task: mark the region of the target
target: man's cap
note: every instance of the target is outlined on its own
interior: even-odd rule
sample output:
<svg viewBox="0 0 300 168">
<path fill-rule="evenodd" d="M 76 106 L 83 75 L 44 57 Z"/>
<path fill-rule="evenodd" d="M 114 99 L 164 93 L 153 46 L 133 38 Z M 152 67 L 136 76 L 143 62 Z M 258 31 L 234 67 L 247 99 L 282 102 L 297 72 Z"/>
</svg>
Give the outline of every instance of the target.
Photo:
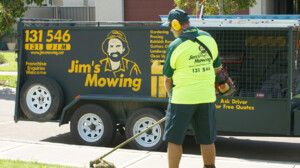
<svg viewBox="0 0 300 168">
<path fill-rule="evenodd" d="M 173 9 L 169 12 L 168 17 L 168 21 L 164 23 L 163 22 L 163 26 L 169 26 L 170 23 L 175 19 L 176 19 L 180 22 L 184 21 L 188 21 L 189 19 L 188 14 L 184 11 L 180 9 Z"/>
</svg>

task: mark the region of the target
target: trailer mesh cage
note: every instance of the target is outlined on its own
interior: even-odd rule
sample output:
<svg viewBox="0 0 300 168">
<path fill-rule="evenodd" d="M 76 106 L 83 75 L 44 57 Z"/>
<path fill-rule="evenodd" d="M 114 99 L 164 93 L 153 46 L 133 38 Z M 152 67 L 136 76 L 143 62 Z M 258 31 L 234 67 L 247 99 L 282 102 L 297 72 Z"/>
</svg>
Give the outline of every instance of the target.
<svg viewBox="0 0 300 168">
<path fill-rule="evenodd" d="M 237 91 L 235 92 L 234 96 L 241 97 L 253 97 L 276 98 L 287 98 L 289 95 L 289 86 L 293 96 L 299 93 L 299 85 L 298 72 L 294 61 L 297 56 L 295 50 L 298 50 L 297 44 L 298 38 L 298 31 L 294 30 L 288 31 L 293 28 L 221 28 L 216 30 L 206 29 L 216 40 L 219 48 L 219 51 L 223 65 L 227 69 L 230 76 L 234 82 Z M 291 38 L 292 43 L 288 43 Z"/>
</svg>

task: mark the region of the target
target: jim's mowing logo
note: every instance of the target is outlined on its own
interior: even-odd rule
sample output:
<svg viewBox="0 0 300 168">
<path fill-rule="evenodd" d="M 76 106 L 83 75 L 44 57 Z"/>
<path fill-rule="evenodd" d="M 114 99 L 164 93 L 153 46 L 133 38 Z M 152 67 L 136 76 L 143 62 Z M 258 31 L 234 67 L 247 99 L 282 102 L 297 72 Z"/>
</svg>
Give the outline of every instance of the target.
<svg viewBox="0 0 300 168">
<path fill-rule="evenodd" d="M 126 56 L 130 54 L 130 49 L 125 34 L 121 31 L 117 30 L 113 30 L 108 33 L 106 38 L 102 44 L 102 51 L 106 57 L 102 58 L 99 62 L 97 61 L 92 61 L 92 64 L 80 64 L 78 60 L 72 60 L 71 66 L 68 70 L 69 73 L 86 73 L 85 87 L 109 87 L 130 88 L 136 92 L 140 90 L 142 79 L 137 77 L 142 74 L 139 67 L 135 62 L 125 58 Z"/>
</svg>

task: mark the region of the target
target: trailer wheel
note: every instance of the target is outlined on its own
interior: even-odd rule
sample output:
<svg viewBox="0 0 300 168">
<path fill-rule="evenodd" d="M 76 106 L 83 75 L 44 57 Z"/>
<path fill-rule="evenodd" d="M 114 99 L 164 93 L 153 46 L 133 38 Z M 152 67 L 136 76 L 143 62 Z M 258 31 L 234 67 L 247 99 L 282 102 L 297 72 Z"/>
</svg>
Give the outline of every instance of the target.
<svg viewBox="0 0 300 168">
<path fill-rule="evenodd" d="M 42 120 L 46 120 L 55 119 L 58 114 L 62 109 L 64 97 L 62 89 L 58 83 L 53 79 L 43 76 L 37 76 L 28 79 L 24 84 L 21 89 L 20 96 L 20 105 L 22 110 L 27 118 L 32 119 Z"/>
<path fill-rule="evenodd" d="M 125 132 L 126 134 L 126 138 L 128 139 L 142 131 L 151 126 L 165 116 L 159 111 L 155 109 L 149 108 L 145 108 L 137 111 L 130 116 L 126 124 Z M 161 124 L 156 126 L 151 130 L 141 135 L 131 142 L 128 144 L 133 148 L 143 150 L 150 150 L 148 151 L 156 150 L 160 150 L 165 148 L 166 147 L 166 143 L 162 140 L 164 129 L 164 125 L 163 123 Z"/>
<path fill-rule="evenodd" d="M 100 106 L 92 104 L 88 104 L 82 106 L 75 110 L 75 111 L 71 119 L 71 123 L 70 126 L 71 132 L 75 139 L 80 143 L 85 145 L 100 146 L 104 146 L 108 145 L 115 136 L 116 132 L 116 124 L 114 118 L 104 109 Z"/>
</svg>

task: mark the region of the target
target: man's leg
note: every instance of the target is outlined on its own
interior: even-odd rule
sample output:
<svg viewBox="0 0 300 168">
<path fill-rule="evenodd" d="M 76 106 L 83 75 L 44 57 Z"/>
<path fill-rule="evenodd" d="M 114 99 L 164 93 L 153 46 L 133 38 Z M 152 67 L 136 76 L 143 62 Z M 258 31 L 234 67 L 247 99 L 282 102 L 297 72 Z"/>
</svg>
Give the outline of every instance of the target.
<svg viewBox="0 0 300 168">
<path fill-rule="evenodd" d="M 169 168 L 177 168 L 179 167 L 180 159 L 181 161 L 182 151 L 182 145 L 179 145 L 172 143 L 169 142 L 168 144 L 168 148 L 167 150 L 168 154 L 168 158 Z"/>
<path fill-rule="evenodd" d="M 200 145 L 201 149 L 201 153 L 203 158 L 204 165 L 208 168 L 214 168 L 215 162 L 216 152 L 215 145 L 213 144 L 209 144 L 211 145 Z"/>
</svg>

